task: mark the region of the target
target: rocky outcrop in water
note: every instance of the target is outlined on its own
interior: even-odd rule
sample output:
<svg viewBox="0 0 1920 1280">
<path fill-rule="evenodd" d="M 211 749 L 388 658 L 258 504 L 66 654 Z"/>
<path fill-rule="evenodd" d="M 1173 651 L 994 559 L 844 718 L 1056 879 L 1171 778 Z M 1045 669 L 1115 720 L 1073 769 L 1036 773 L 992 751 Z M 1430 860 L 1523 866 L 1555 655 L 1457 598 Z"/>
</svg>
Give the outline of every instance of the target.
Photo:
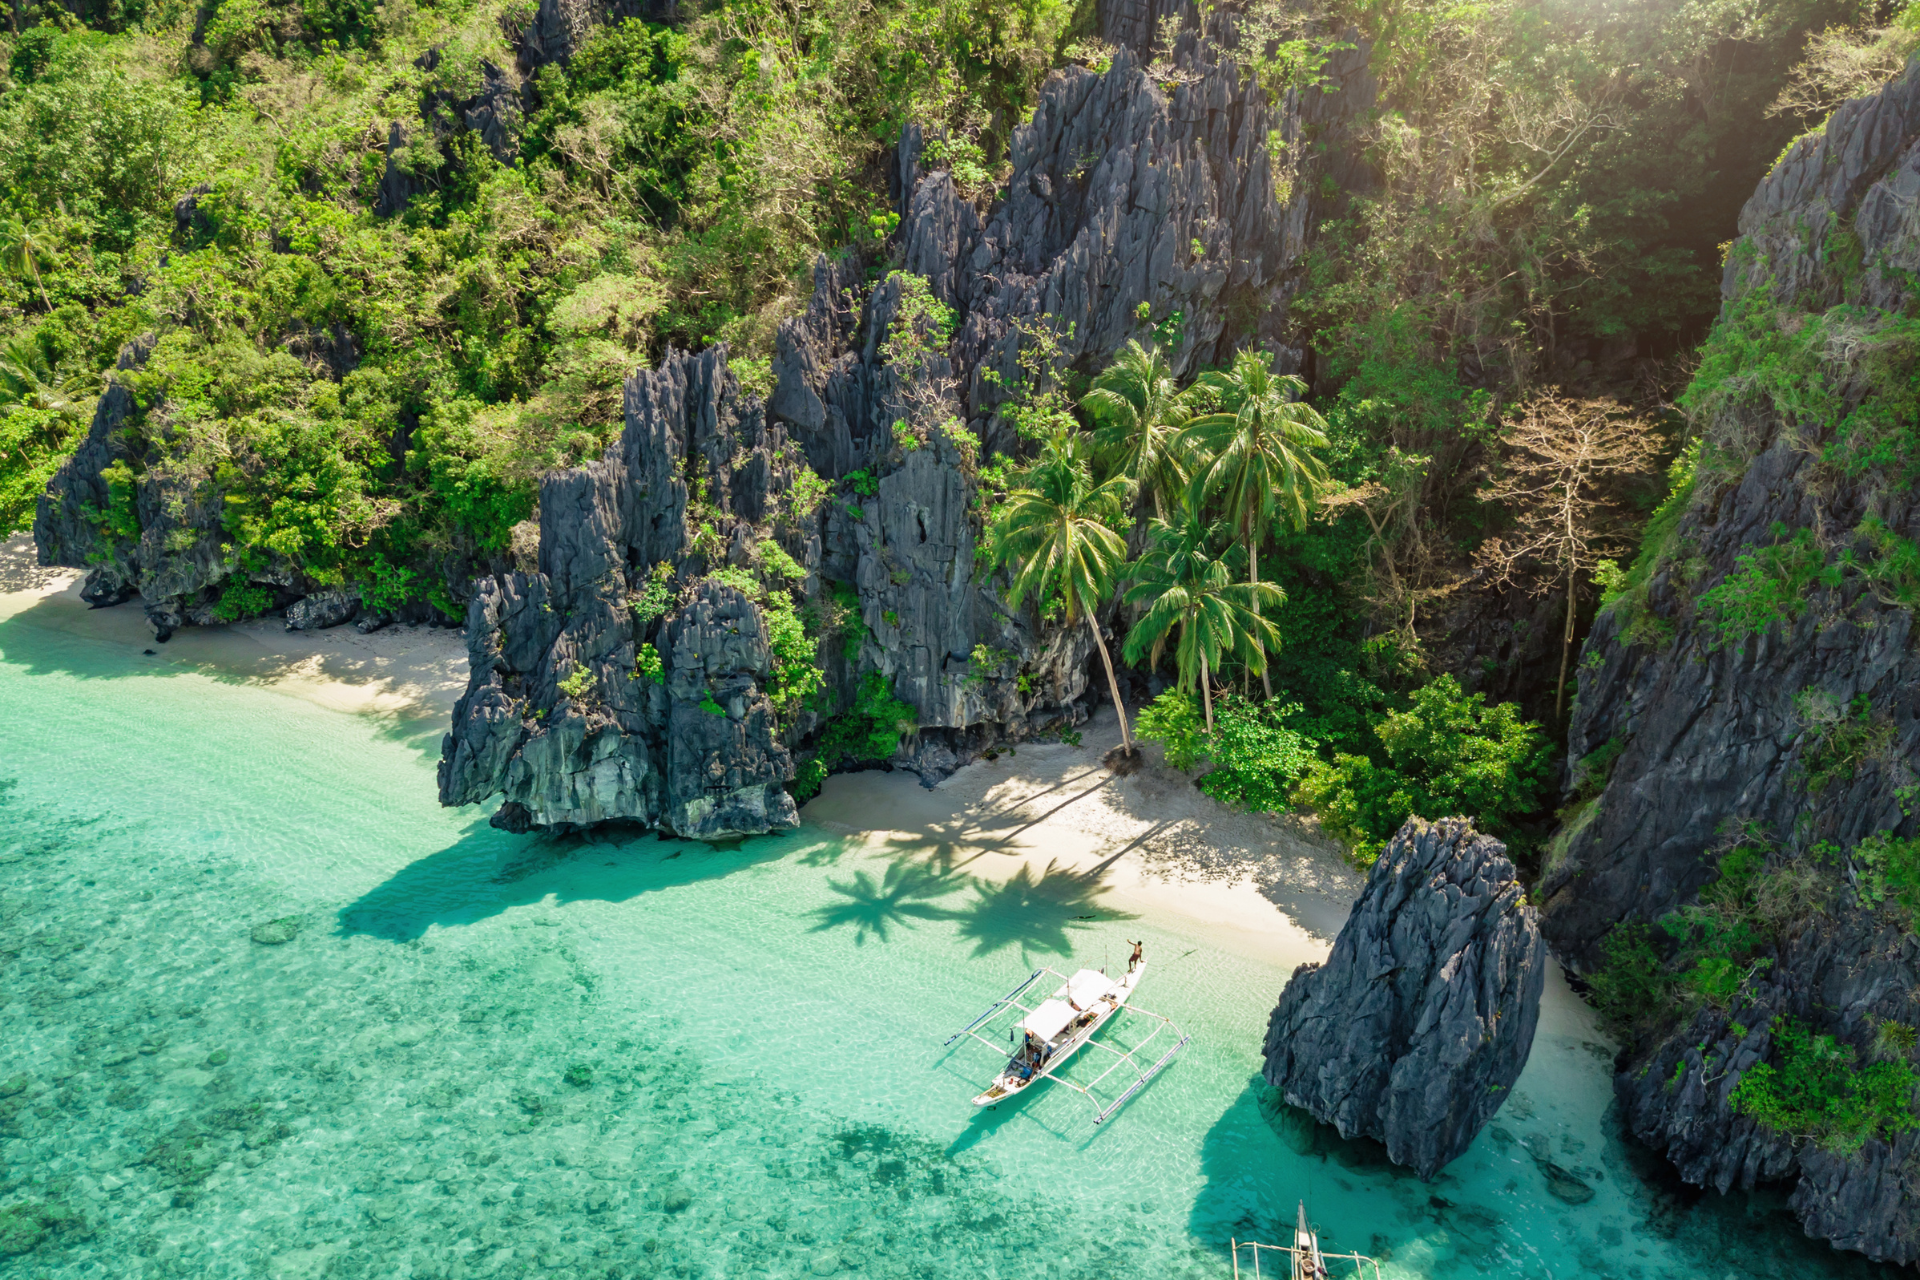
<svg viewBox="0 0 1920 1280">
<path fill-rule="evenodd" d="M 1269 1021 L 1263 1075 L 1290 1103 L 1335 1126 L 1343 1137 L 1366 1136 L 1384 1142 L 1389 1158 L 1428 1178 L 1463 1152 L 1505 1099 L 1531 1049 L 1546 972 L 1546 948 L 1503 845 L 1456 818 L 1429 824 L 1415 818 L 1395 836 L 1374 867 L 1326 962 L 1296 969 Z"/>
<path fill-rule="evenodd" d="M 1543 926 L 1556 951 L 1590 974 L 1605 963 L 1613 930 L 1696 908 L 1710 887 L 1723 914 L 1737 907 L 1754 939 L 1727 985 L 1650 1012 L 1615 1081 L 1634 1134 L 1670 1158 L 1684 1179 L 1723 1191 L 1794 1179 L 1792 1205 L 1809 1232 L 1881 1260 L 1920 1260 L 1920 1134 L 1876 1132 L 1854 1150 L 1776 1132 L 1736 1109 L 1733 1094 L 1754 1065 L 1780 1059 L 1774 1031 L 1788 1016 L 1863 1064 L 1912 1058 L 1878 1030 L 1919 1023 L 1920 947 L 1909 918 L 1877 901 L 1859 842 L 1880 832 L 1911 836 L 1911 763 L 1920 747 L 1920 656 L 1915 653 L 1912 598 L 1891 555 L 1920 536 L 1920 501 L 1895 469 L 1851 466 L 1832 446 L 1848 413 L 1876 394 L 1906 395 L 1911 364 L 1885 363 L 1888 328 L 1912 308 L 1920 245 L 1910 214 L 1920 183 L 1920 62 L 1876 96 L 1847 104 L 1782 158 L 1746 206 L 1724 281 L 1723 323 L 1775 326 L 1781 348 L 1796 334 L 1821 335 L 1826 348 L 1806 367 L 1832 374 L 1824 412 L 1787 412 L 1758 393 L 1732 402 L 1711 426 L 1717 469 L 1705 469 L 1646 586 L 1601 614 L 1586 645 L 1569 746 L 1592 794 L 1550 848 L 1542 880 Z M 1781 602 L 1743 622 L 1715 605 L 1708 591 L 1759 572 L 1783 585 Z M 1673 967 L 1687 962 L 1670 932 L 1649 935 Z M 1744 868 L 1724 859 L 1743 845 Z M 1821 314 L 1844 300 L 1853 311 Z"/>
</svg>

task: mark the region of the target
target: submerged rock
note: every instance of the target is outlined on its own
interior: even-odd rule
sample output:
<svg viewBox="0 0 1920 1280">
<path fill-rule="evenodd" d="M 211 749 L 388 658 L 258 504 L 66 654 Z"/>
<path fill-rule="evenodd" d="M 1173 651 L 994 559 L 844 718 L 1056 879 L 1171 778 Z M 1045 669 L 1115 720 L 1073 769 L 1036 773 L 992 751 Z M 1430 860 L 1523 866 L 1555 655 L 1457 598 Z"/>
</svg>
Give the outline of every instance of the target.
<svg viewBox="0 0 1920 1280">
<path fill-rule="evenodd" d="M 1593 1199 L 1596 1193 L 1589 1184 L 1568 1170 L 1550 1160 L 1536 1157 L 1536 1166 L 1545 1178 L 1549 1193 L 1564 1203 L 1573 1204 L 1583 1204 Z"/>
<path fill-rule="evenodd" d="M 1400 831 L 1379 858 L 1326 963 L 1296 969 L 1271 1017 L 1265 1048 L 1265 1077 L 1287 1100 L 1351 1137 L 1361 1134 L 1384 1142 L 1390 1159 L 1429 1177 L 1464 1151 L 1500 1105 L 1526 1062 L 1535 1030 L 1546 969 L 1546 948 L 1503 845 L 1456 818 L 1429 824 L 1414 818 Z"/>
<path fill-rule="evenodd" d="M 282 945 L 290 941 L 300 932 L 303 922 L 300 917 L 286 917 L 255 925 L 250 933 L 251 940 L 259 944 L 273 946 Z"/>
</svg>

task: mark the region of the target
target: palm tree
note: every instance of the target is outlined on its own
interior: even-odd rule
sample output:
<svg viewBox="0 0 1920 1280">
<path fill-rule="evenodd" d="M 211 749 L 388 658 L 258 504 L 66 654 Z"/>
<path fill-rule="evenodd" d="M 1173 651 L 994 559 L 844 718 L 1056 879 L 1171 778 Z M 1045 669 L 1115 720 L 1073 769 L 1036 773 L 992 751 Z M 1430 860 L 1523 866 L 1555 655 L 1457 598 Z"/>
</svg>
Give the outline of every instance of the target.
<svg viewBox="0 0 1920 1280">
<path fill-rule="evenodd" d="M 1154 520 L 1149 550 L 1135 566 L 1126 601 L 1147 604 L 1147 610 L 1129 631 L 1125 652 L 1129 662 L 1148 655 L 1150 665 L 1157 665 L 1168 644 L 1173 639 L 1179 689 L 1201 688 L 1207 731 L 1212 732 L 1211 675 L 1220 668 L 1223 657 L 1231 653 L 1264 675 L 1266 653 L 1280 644 L 1278 628 L 1261 613 L 1261 605 L 1277 607 L 1285 596 L 1275 584 L 1235 583 L 1228 558 L 1215 552 L 1228 533 L 1223 524 L 1207 522 L 1190 503 L 1174 521 Z"/>
<path fill-rule="evenodd" d="M 18 409 L 41 410 L 73 423 L 86 417 L 99 390 L 96 381 L 84 374 L 72 374 L 55 365 L 43 343 L 33 334 L 14 335 L 0 350 L 0 413 L 10 413 Z"/>
<path fill-rule="evenodd" d="M 40 223 L 29 224 L 16 216 L 0 222 L 0 264 L 10 273 L 23 278 L 30 274 L 49 313 L 52 308 L 39 273 L 39 264 L 52 256 L 51 236 Z"/>
<path fill-rule="evenodd" d="M 1232 370 L 1204 372 L 1196 382 L 1217 400 L 1218 410 L 1192 418 L 1182 436 L 1196 454 L 1210 460 L 1196 467 L 1195 487 L 1204 495 L 1221 495 L 1227 518 L 1237 530 L 1248 553 L 1250 584 L 1259 589 L 1257 550 L 1266 523 L 1281 512 L 1296 529 L 1304 527 L 1317 487 L 1328 478 L 1324 464 L 1312 451 L 1327 448 L 1326 421 L 1310 406 L 1297 398 L 1306 388 L 1298 377 L 1272 374 L 1266 353 L 1245 349 L 1236 355 Z M 1263 688 L 1270 698 L 1272 685 L 1262 665 Z"/>
<path fill-rule="evenodd" d="M 995 568 L 1011 563 L 1016 566 L 1007 602 L 1015 609 L 1030 595 L 1044 605 L 1058 600 L 1070 627 L 1085 618 L 1100 654 L 1119 721 L 1126 755 L 1134 755 L 1133 741 L 1114 670 L 1095 615 L 1100 604 L 1110 596 L 1125 559 L 1125 539 L 1112 527 L 1123 519 L 1129 484 L 1120 476 L 1095 485 L 1082 435 L 1065 429 L 1051 435 L 1023 477 L 1023 486 L 1008 494 L 990 531 L 989 548 Z"/>
<path fill-rule="evenodd" d="M 1178 431 L 1189 417 L 1166 358 L 1157 346 L 1143 348 L 1137 340 L 1130 340 L 1108 369 L 1098 376 L 1080 403 L 1097 424 L 1092 438 L 1096 449 L 1116 474 L 1126 477 L 1152 498 L 1155 516 L 1166 518 L 1165 495 L 1179 492 L 1188 482 Z"/>
</svg>

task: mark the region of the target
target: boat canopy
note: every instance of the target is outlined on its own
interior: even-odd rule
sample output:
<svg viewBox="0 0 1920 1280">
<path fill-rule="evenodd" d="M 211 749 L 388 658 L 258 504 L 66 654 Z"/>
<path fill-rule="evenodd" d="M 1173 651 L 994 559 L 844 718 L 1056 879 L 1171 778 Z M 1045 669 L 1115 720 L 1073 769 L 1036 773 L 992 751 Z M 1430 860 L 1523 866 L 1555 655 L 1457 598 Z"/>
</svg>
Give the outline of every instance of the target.
<svg viewBox="0 0 1920 1280">
<path fill-rule="evenodd" d="M 1065 1001 L 1050 999 L 1041 1003 L 1023 1020 L 1022 1027 L 1043 1040 L 1052 1040 L 1078 1015 Z"/>
<path fill-rule="evenodd" d="M 1104 974 L 1092 970 L 1082 969 L 1075 974 L 1068 982 L 1070 998 L 1083 1009 L 1089 1008 L 1097 1001 L 1111 994 L 1118 994 L 1115 984 Z"/>
</svg>

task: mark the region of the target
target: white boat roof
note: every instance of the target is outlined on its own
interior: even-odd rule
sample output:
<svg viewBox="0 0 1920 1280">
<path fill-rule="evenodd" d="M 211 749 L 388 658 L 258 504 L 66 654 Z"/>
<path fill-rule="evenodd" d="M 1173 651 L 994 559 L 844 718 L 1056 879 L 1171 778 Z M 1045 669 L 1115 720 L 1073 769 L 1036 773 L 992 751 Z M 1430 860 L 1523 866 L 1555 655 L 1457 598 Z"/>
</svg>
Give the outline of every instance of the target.
<svg viewBox="0 0 1920 1280">
<path fill-rule="evenodd" d="M 1110 994 L 1118 994 L 1115 984 L 1105 975 L 1093 970 L 1083 969 L 1074 974 L 1068 983 L 1069 993 L 1073 1001 L 1084 1009 L 1088 1008 L 1096 1001 Z"/>
<path fill-rule="evenodd" d="M 1022 1027 L 1044 1040 L 1052 1040 L 1077 1014 L 1064 1000 L 1048 999 L 1038 1006 L 1023 1020 Z"/>
</svg>

